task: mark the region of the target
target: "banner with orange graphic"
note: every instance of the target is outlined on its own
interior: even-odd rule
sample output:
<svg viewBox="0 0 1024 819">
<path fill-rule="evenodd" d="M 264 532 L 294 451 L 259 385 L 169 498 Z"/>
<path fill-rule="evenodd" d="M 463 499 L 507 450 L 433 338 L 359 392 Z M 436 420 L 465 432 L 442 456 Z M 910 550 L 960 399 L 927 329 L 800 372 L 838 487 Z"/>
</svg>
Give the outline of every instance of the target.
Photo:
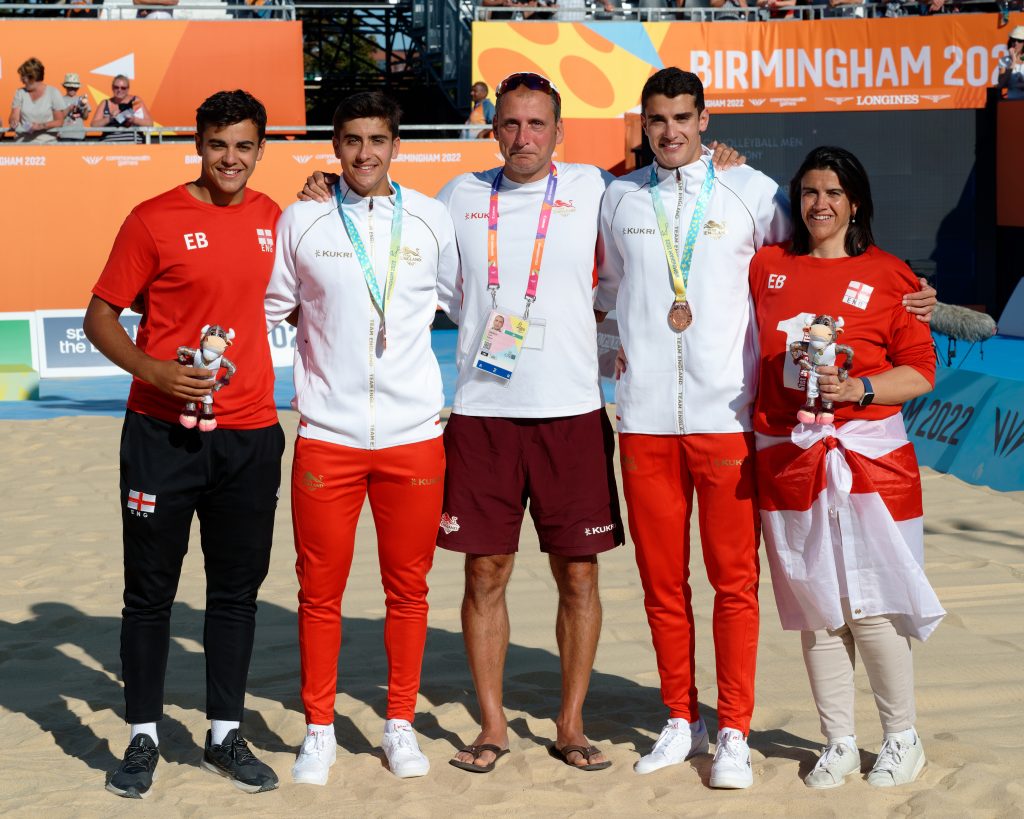
<svg viewBox="0 0 1024 819">
<path fill-rule="evenodd" d="M 475 23 L 473 29 L 473 77 L 494 86 L 504 77 L 516 71 L 534 71 L 552 78 L 562 94 L 563 117 L 601 119 L 617 117 L 637 108 L 642 85 L 653 72 L 669 65 L 695 72 L 704 83 L 707 107 L 714 113 L 972 108 L 984 106 L 986 88 L 995 84 L 999 58 L 1005 54 L 1008 31 L 1024 21 L 1024 14 L 1016 13 L 1002 29 L 997 14 L 967 14 L 887 19 L 848 19 L 759 22 L 683 22 Z"/>
<path fill-rule="evenodd" d="M 78 72 L 82 85 L 79 93 L 88 95 L 93 109 L 111 94 L 111 79 L 120 73 L 131 79 L 131 93 L 144 99 L 157 125 L 186 126 L 195 123 L 195 111 L 200 102 L 215 91 L 242 88 L 257 96 L 266 106 L 270 125 L 305 125 L 301 23 L 278 21 L 181 21 L 12 20 L 6 17 L 0 24 L 0 114 L 5 122 L 15 92 L 21 85 L 16 69 L 29 57 L 37 57 L 45 67 L 45 82 L 60 90 L 65 72 Z"/>
<path fill-rule="evenodd" d="M 3 247 L 5 273 L 0 279 L 0 311 L 84 308 L 122 222 L 136 204 L 199 175 L 199 159 L 192 144 L 182 143 L 143 146 L 87 143 L 76 145 L 24 146 L 7 144 L 0 147 L 0 224 L 6 225 Z M 457 173 L 487 169 L 502 164 L 496 145 L 491 139 L 442 142 L 405 140 L 390 172 L 399 183 L 432 196 Z M 339 165 L 328 142 L 271 141 L 249 184 L 274 198 L 283 208 L 294 201 L 307 176 L 316 169 L 338 171 Z"/>
</svg>

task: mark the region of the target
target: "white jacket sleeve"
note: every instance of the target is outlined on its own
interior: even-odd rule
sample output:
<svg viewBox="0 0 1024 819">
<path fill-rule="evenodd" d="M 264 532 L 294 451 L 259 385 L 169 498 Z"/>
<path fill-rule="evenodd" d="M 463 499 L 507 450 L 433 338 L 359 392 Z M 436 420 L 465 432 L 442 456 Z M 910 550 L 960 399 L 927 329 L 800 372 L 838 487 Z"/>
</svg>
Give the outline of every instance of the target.
<svg viewBox="0 0 1024 819">
<path fill-rule="evenodd" d="M 755 231 L 755 242 L 758 249 L 762 246 L 776 244 L 789 240 L 792 234 L 792 226 L 790 216 L 790 206 L 787 195 L 783 188 L 773 184 L 766 176 L 766 182 L 757 203 Z"/>
<path fill-rule="evenodd" d="M 299 303 L 299 286 L 295 263 L 295 258 L 298 241 L 301 235 L 295 216 L 296 206 L 292 205 L 285 209 L 278 221 L 275 232 L 275 258 L 272 272 L 265 298 L 265 308 L 268 333 L 290 314 Z"/>
<path fill-rule="evenodd" d="M 463 299 L 461 265 L 454 227 L 447 207 L 439 208 L 440 216 L 437 224 L 439 245 L 436 291 L 438 305 L 455 324 L 459 323 Z"/>
<path fill-rule="evenodd" d="M 605 194 L 602 201 L 600 212 L 597 267 L 598 283 L 594 306 L 597 311 L 608 312 L 615 309 L 618 289 L 624 273 L 624 261 L 617 242 L 613 226 L 615 207 L 620 197 L 614 189 L 610 189 Z"/>
</svg>

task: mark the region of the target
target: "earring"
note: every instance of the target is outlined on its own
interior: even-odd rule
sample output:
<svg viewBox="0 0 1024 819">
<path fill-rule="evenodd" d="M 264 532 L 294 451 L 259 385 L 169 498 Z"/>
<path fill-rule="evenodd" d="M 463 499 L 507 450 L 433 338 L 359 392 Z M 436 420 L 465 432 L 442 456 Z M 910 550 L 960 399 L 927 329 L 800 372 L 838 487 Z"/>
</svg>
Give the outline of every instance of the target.
<svg viewBox="0 0 1024 819">
<path fill-rule="evenodd" d="M 856 218 L 854 214 L 852 217 L 851 215 L 850 223 L 852 224 L 856 224 Z"/>
</svg>

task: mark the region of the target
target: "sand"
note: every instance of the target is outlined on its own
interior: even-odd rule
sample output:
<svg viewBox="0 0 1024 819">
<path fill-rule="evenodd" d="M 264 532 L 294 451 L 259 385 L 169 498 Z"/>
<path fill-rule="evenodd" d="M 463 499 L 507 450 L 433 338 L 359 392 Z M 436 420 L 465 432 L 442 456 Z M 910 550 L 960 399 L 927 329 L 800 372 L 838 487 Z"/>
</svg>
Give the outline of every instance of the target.
<svg viewBox="0 0 1024 819">
<path fill-rule="evenodd" d="M 929 764 L 918 783 L 880 792 L 855 775 L 839 790 L 816 792 L 802 786 L 821 741 L 796 635 L 780 630 L 767 571 L 763 580 L 757 705 L 751 735 L 755 784 L 748 792 L 719 792 L 707 788 L 711 756 L 640 778 L 631 765 L 649 747 L 665 717 L 630 544 L 601 558 L 605 624 L 586 709 L 588 734 L 615 763 L 605 773 L 576 772 L 548 757 L 559 693 L 554 584 L 528 525 L 510 591 L 512 640 L 505 677 L 512 751 L 491 775 L 470 775 L 446 765 L 456 747 L 476 736 L 473 696 L 458 624 L 462 577 L 460 557 L 439 550 L 432 575 L 430 628 L 416 725 L 433 770 L 423 779 L 397 780 L 385 769 L 379 747 L 384 705 L 383 604 L 368 508 L 361 519 L 356 557 L 345 601 L 345 631 L 337 702 L 339 758 L 327 788 L 291 785 L 288 770 L 303 732 L 296 639 L 296 585 L 287 490 L 279 508 L 271 573 L 263 588 L 244 728 L 253 748 L 281 774 L 284 785 L 273 793 L 249 796 L 198 767 L 205 730 L 202 638 L 202 556 L 196 543 L 187 560 L 175 609 L 157 784 L 145 803 L 119 799 L 103 790 L 104 772 L 114 766 L 126 743 L 118 657 L 121 566 L 117 473 L 118 418 L 79 418 L 0 423 L 2 520 L 0 537 L 0 814 L 15 816 L 352 816 L 356 817 L 746 815 L 827 816 L 1024 816 L 1024 684 L 1024 496 L 995 493 L 928 470 L 924 471 L 927 571 L 949 615 L 926 645 L 915 645 L 919 721 Z M 693 569 L 702 711 L 713 732 L 715 694 L 710 619 L 712 597 L 696 548 Z M 866 680 L 859 669 L 857 713 L 863 771 L 871 767 L 882 733 Z M 283 422 L 290 438 L 296 417 L 285 412 Z"/>
</svg>

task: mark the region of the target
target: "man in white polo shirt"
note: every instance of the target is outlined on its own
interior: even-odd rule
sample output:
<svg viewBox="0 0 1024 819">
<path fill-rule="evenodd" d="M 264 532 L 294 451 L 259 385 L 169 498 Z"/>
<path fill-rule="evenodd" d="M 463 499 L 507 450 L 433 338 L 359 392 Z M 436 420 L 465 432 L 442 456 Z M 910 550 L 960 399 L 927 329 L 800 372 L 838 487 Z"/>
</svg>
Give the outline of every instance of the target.
<svg viewBox="0 0 1024 819">
<path fill-rule="evenodd" d="M 488 771 L 508 747 L 507 723 L 502 704 L 504 662 L 509 642 L 509 622 L 505 597 L 527 502 L 560 594 L 556 631 L 562 667 L 562 700 L 553 752 L 569 765 L 592 771 L 611 765 L 584 736 L 582 711 L 601 627 L 597 555 L 624 541 L 611 462 L 614 444 L 599 385 L 593 294 L 600 200 L 610 177 L 595 167 L 551 161 L 563 134 L 558 90 L 545 78 L 529 72 L 508 76 L 496 89 L 495 135 L 505 162 L 501 168 L 457 177 L 440 194 L 455 224 L 461 263 L 452 301 L 442 305 L 459 326 L 457 391 L 444 438 L 448 465 L 438 546 L 466 553 L 466 589 L 462 612 L 464 638 L 482 716 L 481 732 L 451 763 L 471 771 Z M 503 357 L 491 348 L 502 341 L 509 344 Z"/>
<path fill-rule="evenodd" d="M 634 765 L 637 773 L 649 773 L 708 750 L 708 733 L 699 713 L 694 664 L 694 625 L 689 582 L 689 523 L 694 493 L 698 500 L 701 544 L 708 576 L 715 591 L 713 623 L 718 689 L 718 740 L 710 778 L 712 788 L 746 788 L 753 782 L 747 740 L 753 707 L 758 628 L 759 526 L 754 480 L 751 412 L 756 386 L 757 356 L 749 301 L 748 266 L 760 246 L 789 238 L 788 207 L 771 178 L 746 166 L 716 172 L 700 139 L 708 124 L 701 81 L 693 74 L 669 67 L 654 74 L 644 86 L 641 103 L 643 121 L 656 161 L 612 183 L 602 204 L 601 233 L 605 247 L 595 305 L 598 310 L 616 309 L 627 365 L 615 392 L 625 500 L 669 719 L 652 751 Z M 916 295 L 933 302 L 931 290 Z"/>
<path fill-rule="evenodd" d="M 344 172 L 328 203 L 306 201 L 290 205 L 278 223 L 276 261 L 265 301 L 269 328 L 299 309 L 293 405 L 301 414 L 292 475 L 292 503 L 299 586 L 299 624 L 303 700 L 308 732 L 292 771 L 295 782 L 324 785 L 337 753 L 333 726 L 341 629 L 341 601 L 353 556 L 356 525 L 366 496 L 373 512 L 386 608 L 384 639 L 389 664 L 387 718 L 382 745 L 392 772 L 399 777 L 423 776 L 430 768 L 412 730 L 427 627 L 427 575 L 432 563 L 443 488 L 444 458 L 439 413 L 444 404 L 440 369 L 431 348 L 430 329 L 437 303 L 437 280 L 454 281 L 458 261 L 451 221 L 441 203 L 391 182 L 387 170 L 399 149 L 397 104 L 380 93 L 357 93 L 343 100 L 334 116 L 334 147 Z"/>
</svg>

